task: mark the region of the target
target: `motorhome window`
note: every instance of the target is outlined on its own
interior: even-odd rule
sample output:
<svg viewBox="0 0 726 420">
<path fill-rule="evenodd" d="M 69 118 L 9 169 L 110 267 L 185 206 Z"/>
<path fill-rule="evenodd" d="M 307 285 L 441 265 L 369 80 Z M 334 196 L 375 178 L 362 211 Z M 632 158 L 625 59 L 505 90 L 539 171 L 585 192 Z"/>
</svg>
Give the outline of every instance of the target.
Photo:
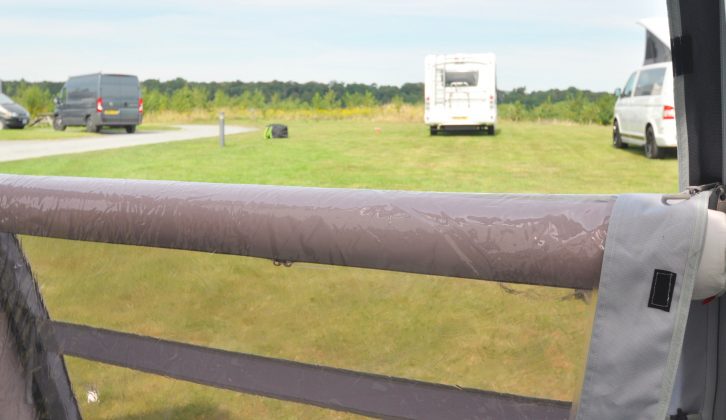
<svg viewBox="0 0 726 420">
<path fill-rule="evenodd" d="M 138 81 L 135 77 L 121 76 L 103 76 L 102 83 L 102 95 L 105 97 L 120 99 L 122 98 L 127 99 L 134 99 L 138 98 L 139 88 Z"/>
<path fill-rule="evenodd" d="M 447 71 L 445 74 L 445 87 L 464 87 L 466 86 L 471 87 L 478 85 L 479 72 L 475 71 L 461 72 Z"/>
<path fill-rule="evenodd" d="M 629 78 L 621 94 L 621 97 L 627 97 L 631 96 L 633 89 L 634 82 L 636 74 L 637 73 L 633 73 Z"/>
<path fill-rule="evenodd" d="M 3 94 L 0 94 L 0 104 L 9 104 L 14 102 L 7 96 Z"/>
<path fill-rule="evenodd" d="M 659 95 L 661 93 L 666 69 L 664 68 L 657 68 L 655 69 L 646 70 L 641 72 L 635 90 L 635 96 Z"/>
</svg>

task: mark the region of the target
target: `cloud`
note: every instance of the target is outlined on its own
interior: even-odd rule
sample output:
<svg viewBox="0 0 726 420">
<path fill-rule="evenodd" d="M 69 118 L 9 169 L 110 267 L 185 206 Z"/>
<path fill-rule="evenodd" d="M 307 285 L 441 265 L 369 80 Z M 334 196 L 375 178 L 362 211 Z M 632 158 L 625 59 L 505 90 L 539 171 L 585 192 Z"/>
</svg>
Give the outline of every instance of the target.
<svg viewBox="0 0 726 420">
<path fill-rule="evenodd" d="M 424 54 L 464 51 L 493 51 L 499 56 L 499 83 L 504 88 L 523 86 L 540 89 L 570 86 L 609 90 L 620 84 L 631 68 L 639 64 L 643 46 L 642 30 L 634 22 L 641 17 L 664 13 L 664 2 L 653 0 L 632 1 L 558 0 L 452 0 L 445 2 L 429 0 L 305 1 L 281 0 L 253 1 L 249 0 L 155 1 L 128 0 L 115 6 L 112 14 L 104 2 L 28 0 L 5 7 L 0 18 L 0 37 L 17 40 L 18 49 L 6 49 L 0 56 L 0 79 L 63 80 L 69 75 L 97 71 L 130 72 L 145 78 L 169 79 L 179 76 L 194 80 L 272 80 L 374 82 L 385 85 L 422 80 L 422 63 Z"/>
</svg>

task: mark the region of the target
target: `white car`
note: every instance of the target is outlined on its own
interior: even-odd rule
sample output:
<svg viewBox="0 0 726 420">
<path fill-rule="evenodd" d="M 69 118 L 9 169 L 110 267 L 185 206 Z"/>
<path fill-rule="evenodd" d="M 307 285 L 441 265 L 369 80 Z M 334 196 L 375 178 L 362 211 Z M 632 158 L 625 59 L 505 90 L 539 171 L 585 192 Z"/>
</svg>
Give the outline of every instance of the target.
<svg viewBox="0 0 726 420">
<path fill-rule="evenodd" d="M 645 65 L 631 75 L 622 91 L 616 90 L 617 99 L 614 110 L 613 133 L 613 145 L 618 148 L 624 148 L 629 145 L 644 146 L 645 156 L 652 159 L 661 158 L 665 155 L 666 150 L 675 148 L 677 143 L 674 102 L 672 62 L 662 62 L 653 64 Z"/>
</svg>

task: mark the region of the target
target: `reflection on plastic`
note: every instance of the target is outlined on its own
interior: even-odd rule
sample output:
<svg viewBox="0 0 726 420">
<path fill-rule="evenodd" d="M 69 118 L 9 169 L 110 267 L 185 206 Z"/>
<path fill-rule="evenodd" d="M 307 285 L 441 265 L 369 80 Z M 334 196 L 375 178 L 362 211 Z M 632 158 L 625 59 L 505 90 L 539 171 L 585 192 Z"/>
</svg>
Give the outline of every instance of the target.
<svg viewBox="0 0 726 420">
<path fill-rule="evenodd" d="M 586 289 L 594 287 L 599 279 L 605 238 L 615 196 L 466 194 L 311 188 L 126 180 L 0 175 L 0 232 L 90 241 L 181 249 L 266 258 L 281 261 L 318 263 L 457 277 L 494 280 Z"/>
</svg>

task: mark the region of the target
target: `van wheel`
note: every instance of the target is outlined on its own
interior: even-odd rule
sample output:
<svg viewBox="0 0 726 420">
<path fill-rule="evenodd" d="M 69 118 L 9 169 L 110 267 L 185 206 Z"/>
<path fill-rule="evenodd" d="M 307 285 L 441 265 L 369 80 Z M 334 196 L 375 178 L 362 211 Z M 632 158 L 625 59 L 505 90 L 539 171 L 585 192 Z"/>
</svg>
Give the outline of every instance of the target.
<svg viewBox="0 0 726 420">
<path fill-rule="evenodd" d="M 55 116 L 52 123 L 53 127 L 54 130 L 59 131 L 63 131 L 67 128 L 66 127 L 63 123 L 62 118 L 59 116 Z"/>
<path fill-rule="evenodd" d="M 613 129 L 612 142 L 614 147 L 617 148 L 627 148 L 628 144 L 622 142 L 622 139 L 619 127 L 619 124 L 617 120 L 614 121 Z"/>
<path fill-rule="evenodd" d="M 438 128 L 434 126 L 431 126 L 430 129 L 430 135 L 437 135 L 438 133 Z"/>
<path fill-rule="evenodd" d="M 125 129 L 127 133 L 131 134 L 136 132 L 136 126 L 134 125 L 129 125 L 131 126 L 126 126 Z"/>
<path fill-rule="evenodd" d="M 91 117 L 87 117 L 85 126 L 87 132 L 97 133 L 100 132 L 101 127 L 96 125 L 93 121 Z"/>
<path fill-rule="evenodd" d="M 653 130 L 651 126 L 646 127 L 646 142 L 644 148 L 645 156 L 650 159 L 661 159 L 664 154 L 664 150 L 658 147 L 655 138 Z"/>
<path fill-rule="evenodd" d="M 487 134 L 490 135 L 494 135 L 496 130 L 494 125 L 491 125 L 487 127 Z"/>
</svg>

